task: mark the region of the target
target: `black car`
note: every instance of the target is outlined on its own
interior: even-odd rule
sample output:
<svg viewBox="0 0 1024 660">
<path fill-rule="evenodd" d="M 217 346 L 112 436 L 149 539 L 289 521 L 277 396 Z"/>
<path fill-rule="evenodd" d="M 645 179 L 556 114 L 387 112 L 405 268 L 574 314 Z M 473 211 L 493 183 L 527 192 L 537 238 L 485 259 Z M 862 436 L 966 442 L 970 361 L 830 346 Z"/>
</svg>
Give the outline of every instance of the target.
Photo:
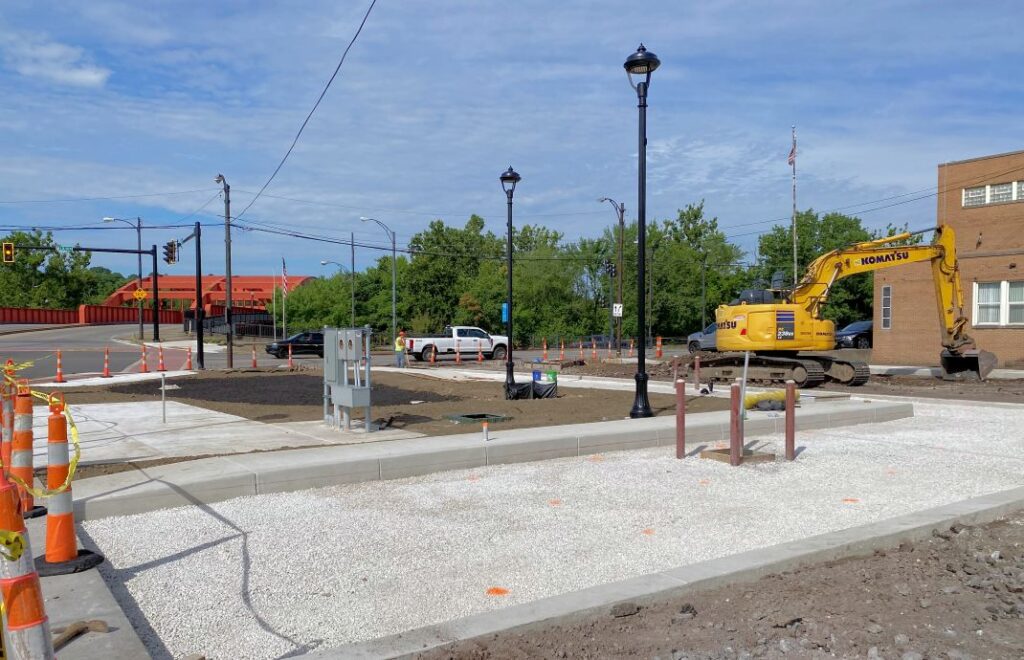
<svg viewBox="0 0 1024 660">
<path fill-rule="evenodd" d="M 859 321 L 850 324 L 836 332 L 836 348 L 847 348 L 870 349 L 873 343 L 872 326 L 872 321 Z"/>
<path fill-rule="evenodd" d="M 316 355 L 322 357 L 324 341 L 322 332 L 304 332 L 266 345 L 266 352 L 277 358 L 282 358 L 288 355 L 288 347 L 291 346 L 293 356 L 302 355 Z"/>
</svg>

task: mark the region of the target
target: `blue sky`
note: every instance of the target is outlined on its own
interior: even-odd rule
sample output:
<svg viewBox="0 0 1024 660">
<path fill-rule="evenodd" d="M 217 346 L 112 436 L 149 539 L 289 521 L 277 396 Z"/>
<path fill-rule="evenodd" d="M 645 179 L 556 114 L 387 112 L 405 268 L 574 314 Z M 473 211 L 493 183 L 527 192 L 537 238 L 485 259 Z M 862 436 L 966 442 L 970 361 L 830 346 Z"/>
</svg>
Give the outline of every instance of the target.
<svg viewBox="0 0 1024 660">
<path fill-rule="evenodd" d="M 350 56 L 282 172 L 242 219 L 386 246 L 383 230 L 358 218 L 372 215 L 395 229 L 400 246 L 435 217 L 460 227 L 472 212 L 481 215 L 496 234 L 504 231 L 505 200 L 497 176 L 511 164 L 523 177 L 515 196 L 515 222 L 545 224 L 572 238 L 597 235 L 616 218 L 602 195 L 621 200 L 636 217 L 637 110 L 621 63 L 642 41 L 663 60 L 650 85 L 647 219 L 674 217 L 677 209 L 702 199 L 728 235 L 752 252 L 757 233 L 790 214 L 790 125 L 798 130 L 798 206 L 860 214 L 870 228 L 905 222 L 917 228 L 934 222 L 937 163 L 1024 148 L 1021 6 L 1015 2 L 713 2 L 653 1 L 638 5 L 600 0 L 500 3 L 465 0 L 379 0 Z M 233 210 L 240 211 L 273 171 L 362 18 L 369 0 L 166 2 L 4 0 L 0 13 L 0 132 L 0 225 L 101 226 L 102 216 L 142 217 L 146 226 L 199 220 L 215 224 L 223 206 L 212 179 L 221 171 L 232 186 Z M 234 230 L 233 272 L 255 274 L 278 268 L 283 255 L 292 274 L 323 274 L 320 259 L 348 260 L 348 248 Z M 132 230 L 60 232 L 59 242 L 133 247 Z M 223 272 L 223 229 L 205 227 L 204 271 Z M 92 263 L 131 273 L 135 258 L 96 255 Z M 146 230 L 143 242 L 160 244 L 188 230 Z M 8 203 L 132 195 L 154 196 L 60 203 Z M 921 199 L 878 210 L 870 202 L 922 190 L 894 201 Z M 360 248 L 359 267 L 386 253 Z M 189 275 L 190 256 L 169 272 Z"/>
</svg>

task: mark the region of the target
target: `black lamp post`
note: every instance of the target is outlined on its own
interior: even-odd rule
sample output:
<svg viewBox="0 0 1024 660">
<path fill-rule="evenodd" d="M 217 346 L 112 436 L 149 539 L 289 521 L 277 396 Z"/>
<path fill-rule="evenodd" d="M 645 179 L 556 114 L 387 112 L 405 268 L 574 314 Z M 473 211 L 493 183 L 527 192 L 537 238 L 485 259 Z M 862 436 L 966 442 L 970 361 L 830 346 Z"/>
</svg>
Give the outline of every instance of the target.
<svg viewBox="0 0 1024 660">
<path fill-rule="evenodd" d="M 512 259 L 513 243 L 512 214 L 513 196 L 516 185 L 521 179 L 520 175 L 510 167 L 501 175 L 500 180 L 507 199 L 507 270 L 506 333 L 508 341 L 506 356 L 506 399 L 515 398 L 512 348 L 513 340 L 512 305 L 513 265 Z"/>
<path fill-rule="evenodd" d="M 638 267 L 637 271 L 638 327 L 644 335 L 645 321 L 646 231 L 645 221 L 646 193 L 646 122 L 647 92 L 652 72 L 658 68 L 660 61 L 655 54 L 650 52 L 641 44 L 635 53 L 629 56 L 624 64 L 630 83 L 637 93 L 639 113 L 638 186 Z M 636 376 L 635 400 L 630 413 L 630 418 L 640 418 L 653 416 L 648 396 L 648 375 L 645 368 L 646 337 L 642 337 L 638 344 L 638 363 Z M 633 82 L 633 75 L 643 78 Z"/>
</svg>

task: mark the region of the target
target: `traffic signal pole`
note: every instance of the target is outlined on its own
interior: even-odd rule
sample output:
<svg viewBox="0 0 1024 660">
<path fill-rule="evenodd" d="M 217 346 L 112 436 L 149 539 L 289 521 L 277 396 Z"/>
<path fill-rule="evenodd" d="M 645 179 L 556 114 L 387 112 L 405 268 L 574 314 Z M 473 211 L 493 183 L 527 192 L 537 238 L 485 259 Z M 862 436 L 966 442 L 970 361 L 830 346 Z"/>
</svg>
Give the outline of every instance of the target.
<svg viewBox="0 0 1024 660">
<path fill-rule="evenodd" d="M 176 243 L 175 258 L 178 258 L 177 248 L 195 238 L 195 289 L 194 322 L 197 342 L 196 353 L 197 365 L 200 370 L 205 369 L 204 356 L 204 335 L 202 293 L 201 233 L 201 222 L 195 222 L 193 233 L 181 241 Z"/>
<path fill-rule="evenodd" d="M 153 299 L 152 303 L 153 315 L 153 341 L 160 342 L 159 329 L 159 314 L 160 310 L 159 301 L 159 279 L 158 270 L 157 249 L 157 245 L 152 245 L 151 253 L 152 257 Z"/>
</svg>

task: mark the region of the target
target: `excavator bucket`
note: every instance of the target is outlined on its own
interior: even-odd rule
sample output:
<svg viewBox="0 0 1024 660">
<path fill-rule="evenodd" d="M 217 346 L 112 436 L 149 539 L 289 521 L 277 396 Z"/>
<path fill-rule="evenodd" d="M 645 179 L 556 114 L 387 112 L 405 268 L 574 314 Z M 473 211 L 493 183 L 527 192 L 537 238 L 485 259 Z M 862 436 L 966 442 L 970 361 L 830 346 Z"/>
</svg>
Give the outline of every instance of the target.
<svg viewBox="0 0 1024 660">
<path fill-rule="evenodd" d="M 958 353 L 948 350 L 941 352 L 940 361 L 943 371 L 943 380 L 985 380 L 998 362 L 998 358 L 992 352 L 976 349 L 971 349 Z"/>
</svg>

